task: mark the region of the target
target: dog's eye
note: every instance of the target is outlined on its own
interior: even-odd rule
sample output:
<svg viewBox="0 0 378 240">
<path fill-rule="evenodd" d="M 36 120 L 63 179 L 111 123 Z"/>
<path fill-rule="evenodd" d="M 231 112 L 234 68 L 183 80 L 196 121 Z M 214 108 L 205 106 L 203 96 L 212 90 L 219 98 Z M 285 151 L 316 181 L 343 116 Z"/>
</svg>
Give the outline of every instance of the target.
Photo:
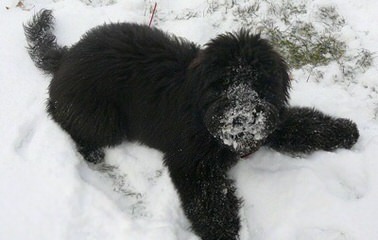
<svg viewBox="0 0 378 240">
<path fill-rule="evenodd" d="M 231 81 L 230 80 L 229 78 L 224 78 L 222 83 L 224 84 L 222 85 L 229 85 Z"/>
</svg>

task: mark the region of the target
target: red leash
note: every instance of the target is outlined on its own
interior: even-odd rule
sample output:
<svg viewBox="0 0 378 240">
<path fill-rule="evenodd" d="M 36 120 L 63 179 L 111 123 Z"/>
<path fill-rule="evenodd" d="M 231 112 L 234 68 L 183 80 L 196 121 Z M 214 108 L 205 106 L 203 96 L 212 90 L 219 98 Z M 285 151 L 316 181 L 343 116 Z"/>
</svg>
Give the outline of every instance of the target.
<svg viewBox="0 0 378 240">
<path fill-rule="evenodd" d="M 155 2 L 154 6 L 150 20 L 149 25 L 150 28 L 151 26 L 151 24 L 155 14 L 157 6 L 157 2 Z"/>
</svg>

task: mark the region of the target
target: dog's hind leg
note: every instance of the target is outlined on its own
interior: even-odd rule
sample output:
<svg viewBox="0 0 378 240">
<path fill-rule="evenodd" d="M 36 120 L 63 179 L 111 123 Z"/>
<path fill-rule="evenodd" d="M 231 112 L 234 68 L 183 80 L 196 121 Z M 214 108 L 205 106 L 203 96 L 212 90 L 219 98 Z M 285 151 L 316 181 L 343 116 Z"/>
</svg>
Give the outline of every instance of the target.
<svg viewBox="0 0 378 240">
<path fill-rule="evenodd" d="M 99 163 L 103 161 L 105 155 L 103 149 L 107 147 L 115 146 L 119 144 L 126 138 L 125 134 L 123 117 L 118 108 L 114 103 L 102 99 L 97 102 L 95 100 L 91 101 L 86 101 L 82 98 L 77 103 L 75 100 L 55 101 L 49 100 L 47 107 L 48 112 L 55 122 L 57 122 L 65 131 L 69 133 L 72 138 L 76 143 L 78 152 L 82 155 L 85 160 L 92 163 Z"/>
<path fill-rule="evenodd" d="M 90 163 L 96 164 L 100 163 L 104 161 L 105 155 L 104 151 L 102 147 L 97 147 L 93 146 L 93 144 L 84 143 L 83 141 L 73 139 L 76 143 L 76 146 L 79 153 L 83 156 L 84 160 L 85 160 Z"/>
</svg>

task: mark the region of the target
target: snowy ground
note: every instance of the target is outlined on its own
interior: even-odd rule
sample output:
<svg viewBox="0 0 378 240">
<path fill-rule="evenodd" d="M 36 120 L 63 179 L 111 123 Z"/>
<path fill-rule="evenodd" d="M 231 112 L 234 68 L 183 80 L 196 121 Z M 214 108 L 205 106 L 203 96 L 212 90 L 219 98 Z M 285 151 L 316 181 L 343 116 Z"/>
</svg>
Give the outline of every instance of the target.
<svg viewBox="0 0 378 240">
<path fill-rule="evenodd" d="M 53 9 L 56 17 L 56 33 L 60 44 L 73 44 L 89 28 L 104 22 L 117 21 L 132 21 L 147 24 L 153 1 L 133 0 L 125 1 L 26 0 L 20 5 L 17 0 L 2 0 L 0 4 L 0 137 L 0 240 L 65 240 L 114 240 L 118 239 L 143 240 L 193 240 L 198 239 L 189 229 L 189 225 L 180 208 L 179 202 L 166 170 L 162 164 L 162 153 L 136 144 L 126 143 L 107 152 L 107 165 L 100 169 L 94 169 L 85 164 L 75 150 L 72 140 L 45 114 L 44 106 L 50 79 L 35 68 L 26 52 L 22 24 L 29 19 L 34 12 L 42 8 Z M 378 111 L 378 67 L 374 65 L 364 73 L 357 74 L 353 84 L 341 80 L 337 68 L 332 64 L 323 68 L 324 78 L 317 82 L 304 71 L 293 71 L 292 105 L 313 106 L 332 115 L 349 118 L 357 122 L 361 136 L 357 144 L 350 150 L 338 150 L 334 152 L 317 152 L 308 156 L 294 157 L 285 155 L 263 148 L 248 159 L 240 162 L 230 173 L 236 181 L 244 203 L 241 213 L 243 221 L 241 240 L 378 240 Z M 234 29 L 232 22 L 221 11 L 209 13 L 216 1 L 195 0 L 189 1 L 161 0 L 158 4 L 158 12 L 154 24 L 166 30 L 202 44 L 220 32 Z M 378 31 L 376 27 L 378 2 L 374 0 L 334 0 L 331 5 L 336 6 L 347 22 L 342 34 L 350 47 L 362 47 L 377 53 Z M 314 5 L 331 4 L 324 0 L 307 1 Z M 195 9 L 198 14 L 193 17 L 188 9 Z"/>
</svg>

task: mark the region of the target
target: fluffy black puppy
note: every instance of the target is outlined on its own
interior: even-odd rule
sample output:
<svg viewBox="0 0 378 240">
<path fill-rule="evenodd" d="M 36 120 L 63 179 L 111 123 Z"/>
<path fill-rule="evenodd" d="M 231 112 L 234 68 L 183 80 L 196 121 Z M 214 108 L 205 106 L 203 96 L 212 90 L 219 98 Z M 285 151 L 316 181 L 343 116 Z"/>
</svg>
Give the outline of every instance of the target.
<svg viewBox="0 0 378 240">
<path fill-rule="evenodd" d="M 192 225 L 193 230 L 204 240 L 237 240 L 240 224 L 238 213 L 240 201 L 236 196 L 232 181 L 227 178 L 227 170 L 236 163 L 241 156 L 251 154 L 264 144 L 281 151 L 292 153 L 307 153 L 318 149 L 331 150 L 339 147 L 350 148 L 357 140 L 359 135 L 356 125 L 349 120 L 330 117 L 310 108 L 288 107 L 289 75 L 285 62 L 267 41 L 244 30 L 234 33 L 226 33 L 213 39 L 202 49 L 189 41 L 169 35 L 155 28 L 129 23 L 107 24 L 93 29 L 86 33 L 79 42 L 68 48 L 58 46 L 52 33 L 53 21 L 51 10 L 42 10 L 25 27 L 30 55 L 38 67 L 53 76 L 49 89 L 48 113 L 75 141 L 79 151 L 88 162 L 101 162 L 104 156 L 103 148 L 116 145 L 126 140 L 139 142 L 162 151 L 173 182 L 179 194 L 183 208 Z"/>
</svg>

